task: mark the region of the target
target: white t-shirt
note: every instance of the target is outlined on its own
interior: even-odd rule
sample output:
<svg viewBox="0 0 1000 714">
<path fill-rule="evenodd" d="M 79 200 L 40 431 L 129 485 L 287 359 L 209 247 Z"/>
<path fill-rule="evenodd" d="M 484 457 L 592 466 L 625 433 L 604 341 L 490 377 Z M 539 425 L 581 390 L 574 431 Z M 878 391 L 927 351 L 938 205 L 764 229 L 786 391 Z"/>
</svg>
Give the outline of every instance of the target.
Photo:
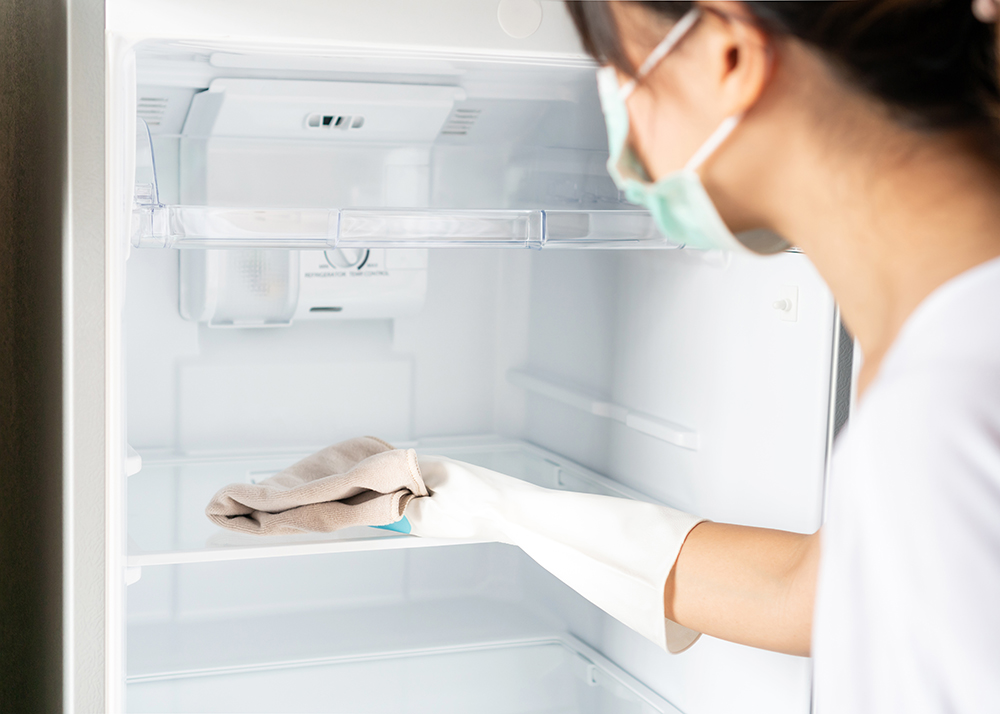
<svg viewBox="0 0 1000 714">
<path fill-rule="evenodd" d="M 1000 258 L 971 269 L 937 289 L 910 316 L 834 451 L 828 518 L 824 528 L 813 637 L 816 714 L 1000 712 Z"/>
</svg>

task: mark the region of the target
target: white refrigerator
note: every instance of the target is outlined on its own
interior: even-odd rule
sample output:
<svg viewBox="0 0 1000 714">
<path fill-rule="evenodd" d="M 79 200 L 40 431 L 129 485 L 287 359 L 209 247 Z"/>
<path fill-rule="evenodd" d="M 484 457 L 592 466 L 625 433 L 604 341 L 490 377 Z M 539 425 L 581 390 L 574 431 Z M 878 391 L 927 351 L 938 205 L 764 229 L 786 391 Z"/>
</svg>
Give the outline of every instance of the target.
<svg viewBox="0 0 1000 714">
<path fill-rule="evenodd" d="M 686 249 L 659 234 L 648 215 L 625 202 L 606 173 L 607 146 L 591 60 L 583 53 L 562 2 L 543 0 L 108 0 L 97 50 L 77 60 L 76 85 L 103 97 L 103 176 L 73 175 L 74 183 L 103 181 L 103 242 L 80 243 L 71 292 L 80 301 L 73 338 L 77 391 L 87 388 L 86 369 L 100 377 L 99 405 L 75 413 L 77 441 L 89 433 L 102 447 L 90 453 L 77 442 L 69 541 L 76 575 L 65 627 L 73 634 L 65 699 L 78 711 L 506 714 L 567 713 L 805 714 L 811 710 L 810 661 L 704 638 L 684 654 L 670 656 L 594 607 L 510 545 L 437 541 L 368 528 L 290 537 L 252 537 L 219 530 L 203 514 L 211 495 L 226 483 L 258 481 L 325 445 L 360 434 L 476 463 L 546 486 L 661 502 L 719 521 L 811 532 L 821 524 L 831 443 L 849 412 L 852 350 L 831 295 L 805 256 L 792 250 L 770 258 Z M 83 294 L 89 278 L 101 294 Z"/>
</svg>

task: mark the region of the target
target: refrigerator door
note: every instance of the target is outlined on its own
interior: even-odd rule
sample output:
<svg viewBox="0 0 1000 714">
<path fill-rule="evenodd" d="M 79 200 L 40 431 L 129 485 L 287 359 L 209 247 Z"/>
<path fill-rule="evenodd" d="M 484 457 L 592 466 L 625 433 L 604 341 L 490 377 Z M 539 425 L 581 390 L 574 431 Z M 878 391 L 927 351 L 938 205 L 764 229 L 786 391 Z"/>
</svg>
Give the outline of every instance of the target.
<svg viewBox="0 0 1000 714">
<path fill-rule="evenodd" d="M 107 199 L 122 195 L 121 187 L 106 183 L 105 3 L 101 0 L 70 0 L 5 5 L 0 30 L 2 152 L 0 215 L 3 363 L 0 391 L 3 395 L 2 471 L 8 493 L 0 516 L 3 557 L 1 649 L 4 673 L 0 680 L 0 708 L 4 711 L 115 711 L 123 708 L 124 641 L 124 435 L 121 404 L 120 317 L 108 308 L 121 305 L 114 282 L 124 271 L 124 257 L 109 239 L 121 225 L 123 203 L 108 206 Z"/>
</svg>

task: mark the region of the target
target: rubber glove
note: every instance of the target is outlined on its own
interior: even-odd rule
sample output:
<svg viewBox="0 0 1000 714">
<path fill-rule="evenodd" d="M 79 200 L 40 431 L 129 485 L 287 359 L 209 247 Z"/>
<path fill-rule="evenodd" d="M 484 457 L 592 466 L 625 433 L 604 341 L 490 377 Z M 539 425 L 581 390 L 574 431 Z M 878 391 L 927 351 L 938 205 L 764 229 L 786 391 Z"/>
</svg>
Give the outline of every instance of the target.
<svg viewBox="0 0 1000 714">
<path fill-rule="evenodd" d="M 673 654 L 691 647 L 701 634 L 664 618 L 664 585 L 689 531 L 704 519 L 664 506 L 629 499 L 548 489 L 478 466 L 441 457 L 420 456 L 417 464 L 431 496 L 414 498 L 406 506 L 405 517 L 398 530 L 418 536 L 496 541 L 516 545 L 542 566 L 592 603 Z"/>
</svg>

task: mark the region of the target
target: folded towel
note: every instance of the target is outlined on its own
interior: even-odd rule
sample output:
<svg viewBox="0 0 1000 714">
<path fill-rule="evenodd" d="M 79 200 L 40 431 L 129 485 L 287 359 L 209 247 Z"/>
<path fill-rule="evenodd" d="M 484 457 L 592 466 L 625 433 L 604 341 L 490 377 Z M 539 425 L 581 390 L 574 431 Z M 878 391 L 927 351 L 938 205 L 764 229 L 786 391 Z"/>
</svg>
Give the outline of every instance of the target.
<svg viewBox="0 0 1000 714">
<path fill-rule="evenodd" d="M 407 504 L 414 497 L 428 495 L 413 450 L 397 450 L 382 440 L 372 437 L 360 437 L 327 447 L 257 484 L 230 484 L 219 491 L 205 509 L 207 517 L 218 525 L 231 530 L 260 535 L 282 535 L 309 532 L 330 532 L 356 525 L 380 526 L 395 523 L 401 519 Z"/>
</svg>

